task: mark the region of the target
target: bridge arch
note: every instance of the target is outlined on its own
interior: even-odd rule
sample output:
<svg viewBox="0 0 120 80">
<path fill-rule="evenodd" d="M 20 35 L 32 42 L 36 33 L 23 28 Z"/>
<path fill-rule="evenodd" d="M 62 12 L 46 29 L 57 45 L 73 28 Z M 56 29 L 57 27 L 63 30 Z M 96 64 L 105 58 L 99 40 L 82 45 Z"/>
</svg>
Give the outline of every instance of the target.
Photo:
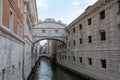
<svg viewBox="0 0 120 80">
<path fill-rule="evenodd" d="M 61 42 L 65 45 L 66 43 L 63 41 L 59 39 L 51 38 L 42 38 L 44 39 L 40 39 L 32 43 L 34 44 L 40 41 L 45 40 L 55 40 Z"/>
</svg>

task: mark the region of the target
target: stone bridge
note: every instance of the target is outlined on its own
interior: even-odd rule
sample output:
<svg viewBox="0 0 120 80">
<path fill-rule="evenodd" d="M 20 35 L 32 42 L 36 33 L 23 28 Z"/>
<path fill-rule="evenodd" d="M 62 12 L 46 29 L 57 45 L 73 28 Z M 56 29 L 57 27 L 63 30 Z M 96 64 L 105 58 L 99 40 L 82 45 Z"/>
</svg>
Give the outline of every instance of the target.
<svg viewBox="0 0 120 80">
<path fill-rule="evenodd" d="M 33 39 L 34 43 L 38 42 L 42 40 L 47 40 L 45 39 L 49 40 L 49 39 L 53 40 L 57 40 L 63 42 L 64 42 L 64 41 L 66 34 L 65 28 L 66 24 L 64 24 L 60 21 L 55 21 L 54 19 L 48 18 L 43 21 L 39 21 L 33 28 Z"/>
</svg>

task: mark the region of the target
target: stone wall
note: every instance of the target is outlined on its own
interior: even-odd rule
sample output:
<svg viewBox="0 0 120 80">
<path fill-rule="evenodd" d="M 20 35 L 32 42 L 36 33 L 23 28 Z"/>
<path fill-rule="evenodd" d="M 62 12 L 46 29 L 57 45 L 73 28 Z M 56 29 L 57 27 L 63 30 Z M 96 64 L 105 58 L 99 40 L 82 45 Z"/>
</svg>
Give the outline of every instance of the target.
<svg viewBox="0 0 120 80">
<path fill-rule="evenodd" d="M 119 45 L 120 37 L 120 31 L 119 27 L 120 18 L 120 14 L 118 14 L 119 10 L 118 0 L 100 0 L 90 7 L 86 9 L 87 10 L 74 21 L 66 27 L 67 33 L 68 31 L 67 42 L 67 49 L 62 51 L 59 50 L 58 53 L 57 59 L 58 63 L 63 65 L 73 70 L 99 80 L 120 80 L 120 76 L 119 78 L 120 72 L 120 55 L 119 57 L 120 49 L 120 43 Z M 100 14 L 103 14 L 102 16 L 103 18 L 104 13 L 105 10 L 105 14 L 104 18 L 100 19 Z M 103 13 L 100 12 L 104 11 L 103 12 Z M 91 22 L 90 20 L 91 18 Z"/>
<path fill-rule="evenodd" d="M 23 79 L 22 76 L 23 60 L 23 42 L 21 42 L 7 35 L 3 32 L 0 30 L 0 46 L 1 44 L 0 49 L 0 80 L 21 80 Z"/>
</svg>

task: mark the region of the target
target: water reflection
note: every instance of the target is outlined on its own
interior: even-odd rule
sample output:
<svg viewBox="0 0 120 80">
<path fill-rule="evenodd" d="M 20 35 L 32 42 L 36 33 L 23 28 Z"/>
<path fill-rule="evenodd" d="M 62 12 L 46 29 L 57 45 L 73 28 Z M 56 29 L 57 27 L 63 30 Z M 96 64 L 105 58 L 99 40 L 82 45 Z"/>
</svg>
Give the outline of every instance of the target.
<svg viewBox="0 0 120 80">
<path fill-rule="evenodd" d="M 82 77 L 78 76 L 74 74 L 59 67 L 54 66 L 56 65 L 51 65 L 49 61 L 50 60 L 48 60 L 44 58 L 45 59 L 41 59 L 40 65 L 37 70 L 32 80 L 89 80 Z"/>
</svg>

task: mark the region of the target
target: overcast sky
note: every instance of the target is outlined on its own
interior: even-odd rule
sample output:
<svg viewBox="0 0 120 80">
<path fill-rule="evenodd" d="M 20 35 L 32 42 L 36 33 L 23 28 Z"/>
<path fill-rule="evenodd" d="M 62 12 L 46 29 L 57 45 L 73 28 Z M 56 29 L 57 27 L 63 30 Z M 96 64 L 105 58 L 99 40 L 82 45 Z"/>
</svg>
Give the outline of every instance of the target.
<svg viewBox="0 0 120 80">
<path fill-rule="evenodd" d="M 91 5 L 97 1 L 98 0 L 37 0 L 38 15 L 38 18 L 42 20 L 42 21 L 46 18 L 53 18 L 57 20 L 60 20 L 64 23 L 68 24 L 74 20 L 76 18 L 83 12 L 84 12 L 85 9 L 90 5 Z"/>
</svg>

